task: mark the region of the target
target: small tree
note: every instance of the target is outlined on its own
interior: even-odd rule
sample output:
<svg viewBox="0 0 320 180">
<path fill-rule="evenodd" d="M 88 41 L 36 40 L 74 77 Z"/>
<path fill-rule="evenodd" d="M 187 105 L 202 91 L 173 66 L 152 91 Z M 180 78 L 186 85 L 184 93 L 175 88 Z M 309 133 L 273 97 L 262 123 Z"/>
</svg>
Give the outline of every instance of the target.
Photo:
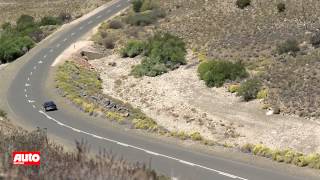
<svg viewBox="0 0 320 180">
<path fill-rule="evenodd" d="M 132 1 L 133 9 L 135 12 L 140 12 L 141 10 L 141 8 L 143 4 L 143 0 L 134 0 Z"/>
<path fill-rule="evenodd" d="M 319 48 L 320 46 L 320 32 L 316 32 L 310 39 L 310 43 L 316 48 Z"/>
<path fill-rule="evenodd" d="M 245 9 L 244 8 L 251 5 L 251 0 L 237 0 L 236 3 L 237 7 L 241 9 Z"/>
<path fill-rule="evenodd" d="M 242 83 L 237 93 L 238 96 L 242 96 L 243 97 L 245 101 L 249 101 L 253 99 L 256 99 L 257 95 L 260 90 L 262 86 L 261 82 L 257 79 L 250 79 Z"/>
<path fill-rule="evenodd" d="M 277 9 L 279 13 L 280 11 L 280 13 L 285 11 L 286 7 L 285 3 L 281 2 L 277 4 Z"/>
<path fill-rule="evenodd" d="M 289 53 L 290 52 L 294 54 L 299 51 L 300 51 L 299 45 L 297 40 L 295 39 L 289 39 L 284 42 L 278 45 L 277 50 L 279 54 Z"/>
<path fill-rule="evenodd" d="M 36 24 L 33 17 L 28 15 L 21 15 L 17 21 L 16 24 L 17 22 L 17 29 L 18 31 L 22 31 L 28 28 L 36 26 Z"/>
</svg>

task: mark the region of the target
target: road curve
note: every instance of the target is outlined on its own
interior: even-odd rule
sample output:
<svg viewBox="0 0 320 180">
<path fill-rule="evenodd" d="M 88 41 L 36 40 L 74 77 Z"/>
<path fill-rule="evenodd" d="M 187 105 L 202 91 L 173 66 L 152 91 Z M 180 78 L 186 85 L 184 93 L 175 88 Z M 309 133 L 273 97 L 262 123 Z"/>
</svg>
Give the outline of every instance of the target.
<svg viewBox="0 0 320 180">
<path fill-rule="evenodd" d="M 50 93 L 46 84 L 51 65 L 58 56 L 69 46 L 86 33 L 103 21 L 130 5 L 129 0 L 118 0 L 103 9 L 97 13 L 73 26 L 62 30 L 53 34 L 50 38 L 36 47 L 33 54 L 25 57 L 29 60 L 22 66 L 12 82 L 7 93 L 7 100 L 9 107 L 17 118 L 20 124 L 25 126 L 47 128 L 48 134 L 63 139 L 63 144 L 73 144 L 75 139 L 84 139 L 88 141 L 92 150 L 96 152 L 101 148 L 105 148 L 112 151 L 130 161 L 143 161 L 159 172 L 174 177 L 185 180 L 189 179 L 204 180 L 228 180 L 232 179 L 247 180 L 284 180 L 307 179 L 304 177 L 296 177 L 283 173 L 279 173 L 274 169 L 267 169 L 199 152 L 193 150 L 189 150 L 172 143 L 167 143 L 131 133 L 118 128 L 112 128 L 102 121 L 85 115 L 70 107 L 61 109 L 55 112 L 46 113 L 40 110 L 42 103 L 50 98 Z M 58 107 L 70 106 L 65 104 L 58 104 Z"/>
</svg>

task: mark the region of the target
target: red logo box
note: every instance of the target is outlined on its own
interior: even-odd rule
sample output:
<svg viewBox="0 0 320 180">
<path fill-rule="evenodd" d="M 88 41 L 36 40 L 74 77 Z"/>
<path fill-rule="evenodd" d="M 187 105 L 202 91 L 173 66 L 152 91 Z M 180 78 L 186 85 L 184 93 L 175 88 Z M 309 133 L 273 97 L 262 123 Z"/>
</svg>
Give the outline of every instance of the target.
<svg viewBox="0 0 320 180">
<path fill-rule="evenodd" d="M 13 152 L 12 154 L 13 160 L 13 164 L 16 165 L 33 166 L 39 166 L 40 164 L 40 152 Z"/>
</svg>

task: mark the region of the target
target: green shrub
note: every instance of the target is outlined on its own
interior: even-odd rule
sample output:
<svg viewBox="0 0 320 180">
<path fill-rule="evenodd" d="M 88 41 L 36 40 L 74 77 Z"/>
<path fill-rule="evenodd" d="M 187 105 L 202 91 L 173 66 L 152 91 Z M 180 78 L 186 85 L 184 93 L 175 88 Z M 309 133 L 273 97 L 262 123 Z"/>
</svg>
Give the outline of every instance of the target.
<svg viewBox="0 0 320 180">
<path fill-rule="evenodd" d="M 285 11 L 286 7 L 285 3 L 281 2 L 277 4 L 277 9 L 279 13 L 280 11 L 280 13 Z"/>
<path fill-rule="evenodd" d="M 227 80 L 233 81 L 237 79 L 241 79 L 242 78 L 247 77 L 248 73 L 247 73 L 245 68 L 242 64 L 238 63 L 234 63 L 226 61 L 217 61 L 211 60 L 213 61 L 206 61 L 201 63 L 198 68 L 198 71 L 200 79 L 205 81 L 206 85 L 209 87 L 219 87 L 223 85 Z"/>
<path fill-rule="evenodd" d="M 133 0 L 132 3 L 134 12 L 140 12 L 141 10 L 141 8 L 143 4 L 143 0 Z"/>
<path fill-rule="evenodd" d="M 317 32 L 311 36 L 310 41 L 310 43 L 314 46 L 312 47 L 319 48 L 320 46 L 320 32 Z"/>
<path fill-rule="evenodd" d="M 185 60 L 186 53 L 186 49 L 185 44 L 182 39 L 176 36 L 172 35 L 168 33 L 157 33 L 152 37 L 147 40 L 145 47 L 145 55 L 149 57 L 154 60 L 158 61 L 161 63 L 165 64 L 167 68 L 171 69 L 171 70 L 176 68 L 180 65 L 186 64 L 186 58 Z"/>
<path fill-rule="evenodd" d="M 262 86 L 260 81 L 257 79 L 249 79 L 241 84 L 239 89 L 237 93 L 238 96 L 242 96 L 243 97 L 245 101 L 249 101 L 257 98 L 257 95 L 260 90 L 261 86 Z"/>
<path fill-rule="evenodd" d="M 144 48 L 144 43 L 140 41 L 129 41 L 125 47 L 121 49 L 121 56 L 124 57 L 128 57 L 132 58 L 136 56 L 141 54 L 143 52 Z"/>
<path fill-rule="evenodd" d="M 296 155 L 296 152 L 295 152 L 291 150 L 286 150 L 284 153 L 284 162 L 289 164 L 292 163 Z"/>
<path fill-rule="evenodd" d="M 127 17 L 126 22 L 131 25 L 136 26 L 146 26 L 151 24 L 155 22 L 157 19 L 152 12 L 153 11 L 149 11 L 141 13 L 136 13 L 131 15 Z"/>
<path fill-rule="evenodd" d="M 241 9 L 245 9 L 244 8 L 251 5 L 251 0 L 237 0 L 236 3 L 237 7 Z"/>
<path fill-rule="evenodd" d="M 308 162 L 308 166 L 312 168 L 319 169 L 320 169 L 320 154 L 311 154 L 307 156 L 306 159 Z"/>
<path fill-rule="evenodd" d="M 239 84 L 232 84 L 234 85 L 230 85 L 228 88 L 228 91 L 232 93 L 235 93 L 239 90 L 240 86 Z"/>
<path fill-rule="evenodd" d="M 115 45 L 114 38 L 110 37 L 105 37 L 107 38 L 102 39 L 102 45 L 107 49 L 114 49 Z"/>
<path fill-rule="evenodd" d="M 37 26 L 35 22 L 33 17 L 28 15 L 21 15 L 18 19 L 16 23 L 17 25 L 17 30 L 19 31 L 23 31 L 29 28 L 31 28 Z"/>
<path fill-rule="evenodd" d="M 66 12 L 63 12 L 59 14 L 59 18 L 60 18 L 62 22 L 70 22 L 72 18 L 72 15 L 71 14 Z"/>
<path fill-rule="evenodd" d="M 7 117 L 7 113 L 3 110 L 0 109 L 0 117 L 6 118 Z"/>
<path fill-rule="evenodd" d="M 13 28 L 12 27 L 12 26 L 10 22 L 6 22 L 2 24 L 1 27 L 2 30 L 8 31 Z"/>
<path fill-rule="evenodd" d="M 109 24 L 109 28 L 114 29 L 119 29 L 123 28 L 123 24 L 119 21 L 117 20 L 112 20 Z"/>
<path fill-rule="evenodd" d="M 299 51 L 300 51 L 299 45 L 297 40 L 295 39 L 289 39 L 284 42 L 278 45 L 277 48 L 278 54 L 292 53 L 294 54 Z"/>
<path fill-rule="evenodd" d="M 195 132 L 191 134 L 190 135 L 191 139 L 194 141 L 201 141 L 203 138 L 199 132 Z"/>
<path fill-rule="evenodd" d="M 156 0 L 143 0 L 143 5 L 142 3 L 141 10 L 142 12 L 145 11 L 149 10 L 158 9 L 158 4 L 154 1 Z"/>
<path fill-rule="evenodd" d="M 306 158 L 303 154 L 299 153 L 297 153 L 292 162 L 294 164 L 300 167 L 303 167 L 308 165 L 308 160 L 307 162 Z"/>
<path fill-rule="evenodd" d="M 141 64 L 135 66 L 132 70 L 131 74 L 136 77 L 148 76 L 153 77 L 160 75 L 161 75 L 167 72 L 168 70 L 164 64 L 163 63 L 159 63 L 159 60 L 152 59 L 148 57 L 147 57 L 142 60 Z"/>
<path fill-rule="evenodd" d="M 156 122 L 150 118 L 146 117 L 142 117 L 144 118 L 133 119 L 133 122 L 132 120 L 134 127 L 134 128 L 139 129 L 152 130 L 156 130 L 158 127 Z"/>
<path fill-rule="evenodd" d="M 268 95 L 268 90 L 266 89 L 262 89 L 257 93 L 257 97 L 255 98 L 260 99 L 266 99 Z"/>
<path fill-rule="evenodd" d="M 167 72 L 168 70 L 172 70 L 179 67 L 181 65 L 186 63 L 185 57 L 186 53 L 185 45 L 182 39 L 167 33 L 156 33 L 153 37 L 149 38 L 147 42 L 144 45 L 144 55 L 148 57 L 143 59 L 141 63 L 133 68 L 131 74 L 135 76 L 135 77 L 148 76 L 154 77 L 162 74 Z"/>
<path fill-rule="evenodd" d="M 18 58 L 23 55 L 30 49 L 34 46 L 35 43 L 34 42 L 30 37 L 26 36 L 22 36 L 15 34 L 8 33 L 4 33 L 4 34 L 0 36 L 0 59 L 1 63 L 5 63 L 10 62 Z"/>
<path fill-rule="evenodd" d="M 264 145 L 260 144 L 256 145 L 255 146 L 252 151 L 254 155 L 257 155 L 269 158 L 271 158 L 273 153 L 272 150 Z"/>
<path fill-rule="evenodd" d="M 44 16 L 46 17 L 41 18 L 40 24 L 41 26 L 52 25 L 60 25 L 64 22 L 58 17 L 48 16 Z"/>
<path fill-rule="evenodd" d="M 116 112 L 108 111 L 106 114 L 107 118 L 111 119 L 109 120 L 117 121 L 119 123 L 123 123 L 125 119 L 121 114 Z"/>
<path fill-rule="evenodd" d="M 254 145 L 249 143 L 248 143 L 244 145 L 240 148 L 241 152 L 248 153 L 254 152 L 253 151 Z"/>
<path fill-rule="evenodd" d="M 190 137 L 186 132 L 182 131 L 174 131 L 170 132 L 170 134 L 173 138 L 174 137 L 178 138 L 182 140 L 186 140 L 190 138 Z"/>
</svg>

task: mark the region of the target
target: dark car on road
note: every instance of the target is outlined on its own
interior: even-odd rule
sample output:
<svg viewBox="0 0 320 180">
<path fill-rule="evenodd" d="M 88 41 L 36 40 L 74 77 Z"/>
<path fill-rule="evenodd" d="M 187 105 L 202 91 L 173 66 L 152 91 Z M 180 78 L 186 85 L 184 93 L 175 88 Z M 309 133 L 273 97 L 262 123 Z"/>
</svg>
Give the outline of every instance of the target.
<svg viewBox="0 0 320 180">
<path fill-rule="evenodd" d="M 58 110 L 56 104 L 52 101 L 47 101 L 49 102 L 45 102 L 43 105 L 44 110 L 47 111 L 53 111 Z"/>
</svg>

